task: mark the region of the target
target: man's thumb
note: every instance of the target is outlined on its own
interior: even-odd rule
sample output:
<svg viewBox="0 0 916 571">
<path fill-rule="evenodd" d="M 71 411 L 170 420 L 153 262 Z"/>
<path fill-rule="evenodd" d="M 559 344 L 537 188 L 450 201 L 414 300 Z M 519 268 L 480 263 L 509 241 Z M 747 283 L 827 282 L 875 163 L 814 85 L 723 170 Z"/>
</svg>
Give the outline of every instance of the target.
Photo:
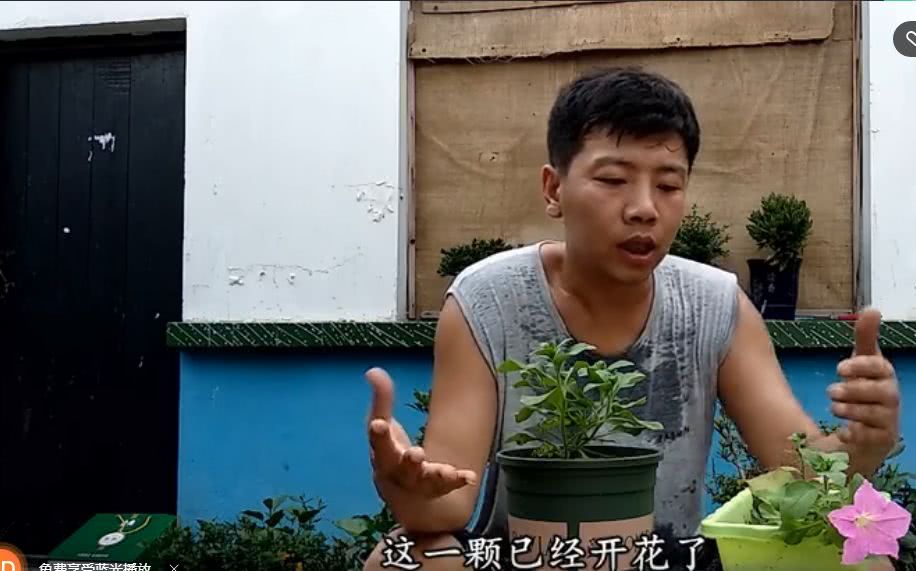
<svg viewBox="0 0 916 571">
<path fill-rule="evenodd" d="M 373 368 L 366 372 L 366 377 L 372 388 L 373 393 L 370 414 L 370 421 L 375 419 L 390 420 L 393 413 L 394 389 L 393 382 L 387 372 L 380 368 Z"/>
<path fill-rule="evenodd" d="M 880 355 L 880 350 L 878 342 L 881 321 L 881 315 L 878 310 L 870 308 L 861 312 L 856 322 L 855 329 L 855 344 L 854 355 Z"/>
</svg>

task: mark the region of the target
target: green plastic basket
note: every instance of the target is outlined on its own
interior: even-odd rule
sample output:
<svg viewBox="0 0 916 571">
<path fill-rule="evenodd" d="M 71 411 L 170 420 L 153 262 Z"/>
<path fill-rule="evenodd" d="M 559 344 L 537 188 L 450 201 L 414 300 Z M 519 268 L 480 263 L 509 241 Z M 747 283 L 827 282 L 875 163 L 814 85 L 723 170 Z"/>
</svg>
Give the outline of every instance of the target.
<svg viewBox="0 0 916 571">
<path fill-rule="evenodd" d="M 868 561 L 855 565 L 845 565 L 841 563 L 841 550 L 834 546 L 825 545 L 815 538 L 808 538 L 796 545 L 786 545 L 779 536 L 777 526 L 751 525 L 746 523 L 752 508 L 752 497 L 749 489 L 745 489 L 701 522 L 700 532 L 704 537 L 715 539 L 724 571 L 868 571 L 872 566 Z"/>
</svg>

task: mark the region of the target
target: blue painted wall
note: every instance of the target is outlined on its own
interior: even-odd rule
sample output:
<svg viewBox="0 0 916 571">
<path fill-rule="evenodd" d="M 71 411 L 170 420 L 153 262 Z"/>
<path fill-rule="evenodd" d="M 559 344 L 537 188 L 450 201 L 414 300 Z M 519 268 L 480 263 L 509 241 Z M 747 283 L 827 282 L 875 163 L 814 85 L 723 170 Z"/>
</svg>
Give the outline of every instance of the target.
<svg viewBox="0 0 916 571">
<path fill-rule="evenodd" d="M 381 506 L 371 482 L 365 424 L 371 394 L 362 374 L 372 366 L 384 366 L 396 381 L 396 415 L 411 435 L 423 424 L 423 415 L 410 408 L 414 389 L 428 389 L 432 358 L 429 351 L 351 351 L 287 354 L 187 353 L 182 356 L 181 375 L 179 486 L 178 514 L 186 524 L 199 519 L 233 519 L 243 509 L 259 509 L 261 499 L 272 495 L 289 494 L 320 498 L 326 503 L 324 531 L 335 531 L 329 522 L 361 513 L 374 513 Z M 817 419 L 831 420 L 826 388 L 834 380 L 836 364 L 846 353 L 782 353 L 779 358 L 794 390 L 808 412 Z M 916 352 L 889 355 L 901 380 L 905 412 L 901 429 L 907 441 L 916 442 L 916 414 L 907 408 L 916 398 Z M 899 459 L 905 469 L 916 471 L 916 444 Z M 715 453 L 710 460 L 719 472 L 728 470 Z"/>
</svg>

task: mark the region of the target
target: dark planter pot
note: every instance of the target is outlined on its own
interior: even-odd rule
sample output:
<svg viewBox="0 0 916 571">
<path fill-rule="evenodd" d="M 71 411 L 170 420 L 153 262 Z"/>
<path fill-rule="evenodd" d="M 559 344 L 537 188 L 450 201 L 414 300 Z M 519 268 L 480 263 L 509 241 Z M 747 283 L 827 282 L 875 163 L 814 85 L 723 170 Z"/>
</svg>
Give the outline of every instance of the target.
<svg viewBox="0 0 916 571">
<path fill-rule="evenodd" d="M 799 282 L 800 261 L 790 265 L 786 269 L 781 271 L 777 266 L 771 265 L 762 259 L 749 259 L 748 264 L 750 275 L 750 289 L 749 296 L 753 304 L 761 313 L 764 319 L 789 320 L 794 320 L 796 312 Z"/>
<path fill-rule="evenodd" d="M 606 457 L 575 460 L 531 458 L 529 448 L 506 449 L 496 455 L 505 475 L 510 538 L 529 537 L 533 539 L 530 549 L 517 557 L 518 563 L 532 563 L 540 557 L 545 566 L 550 558 L 550 547 L 555 535 L 562 540 L 575 537 L 580 539 L 579 547 L 588 555 L 593 539 L 623 537 L 627 552 L 618 556 L 617 566 L 604 568 L 629 569 L 638 551 L 633 545 L 635 539 L 654 530 L 654 497 L 657 467 L 662 457 L 660 452 L 652 449 L 611 446 L 591 447 Z M 598 560 L 589 558 L 587 564 L 591 569 Z"/>
</svg>

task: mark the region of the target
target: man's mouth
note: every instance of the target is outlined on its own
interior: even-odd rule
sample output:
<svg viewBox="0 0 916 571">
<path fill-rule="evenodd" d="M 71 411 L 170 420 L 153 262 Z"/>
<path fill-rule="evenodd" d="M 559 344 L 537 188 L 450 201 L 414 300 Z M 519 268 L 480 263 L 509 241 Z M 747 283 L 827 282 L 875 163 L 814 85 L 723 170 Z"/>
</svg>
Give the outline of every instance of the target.
<svg viewBox="0 0 916 571">
<path fill-rule="evenodd" d="M 650 237 L 633 237 L 624 242 L 620 243 L 618 247 L 627 253 L 636 256 L 646 256 L 654 251 L 656 247 L 655 241 Z"/>
</svg>

